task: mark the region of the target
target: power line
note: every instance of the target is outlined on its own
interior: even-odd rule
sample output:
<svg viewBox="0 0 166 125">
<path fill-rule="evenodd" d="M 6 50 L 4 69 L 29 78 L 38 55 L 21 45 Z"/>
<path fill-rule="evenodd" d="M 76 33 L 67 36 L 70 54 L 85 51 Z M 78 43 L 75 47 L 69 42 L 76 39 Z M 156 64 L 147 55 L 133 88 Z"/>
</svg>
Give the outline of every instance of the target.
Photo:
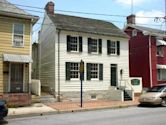
<svg viewBox="0 0 166 125">
<path fill-rule="evenodd" d="M 124 15 L 116 15 L 110 14 L 96 13 L 83 12 L 77 11 L 62 10 L 60 10 L 56 9 L 58 10 L 54 10 L 59 12 L 74 13 L 82 14 L 91 15 L 95 15 L 104 16 L 108 16 L 123 17 L 124 18 L 125 16 L 125 18 L 128 16 Z M 36 9 L 44 10 L 44 8 L 36 7 L 32 6 L 28 6 L 19 4 L 12 4 L 18 6 L 31 8 Z M 41 13 L 45 13 L 43 11 L 39 11 L 27 9 L 24 10 L 31 11 Z M 152 17 L 148 16 L 150 17 L 146 16 L 146 17 L 141 16 L 137 16 L 137 18 L 155 18 L 157 17 Z M 4 4 L 8 4 L 7 3 L 1 2 L 0 3 Z M 157 18 L 161 18 L 163 17 L 159 17 Z"/>
</svg>

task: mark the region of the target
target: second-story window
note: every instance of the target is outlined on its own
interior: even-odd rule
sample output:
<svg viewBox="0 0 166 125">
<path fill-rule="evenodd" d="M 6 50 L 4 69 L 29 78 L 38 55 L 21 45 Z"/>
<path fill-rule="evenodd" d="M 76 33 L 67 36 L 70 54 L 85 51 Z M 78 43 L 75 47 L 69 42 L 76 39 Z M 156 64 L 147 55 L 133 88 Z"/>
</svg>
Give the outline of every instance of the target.
<svg viewBox="0 0 166 125">
<path fill-rule="evenodd" d="M 164 53 L 163 55 L 163 47 L 161 46 L 157 46 L 157 56 L 163 57 Z"/>
<path fill-rule="evenodd" d="M 88 38 L 88 53 L 99 54 L 103 53 L 102 52 L 102 39 L 96 39 Z"/>
<path fill-rule="evenodd" d="M 16 23 L 15 25 L 14 23 L 13 29 L 14 27 L 13 32 L 13 46 L 16 47 L 23 47 L 24 45 L 24 25 L 22 24 Z"/>
<path fill-rule="evenodd" d="M 77 37 L 79 36 L 73 36 L 67 35 L 67 51 L 70 52 L 82 52 L 82 37 L 81 36 Z"/>
<path fill-rule="evenodd" d="M 107 40 L 107 54 L 110 55 L 120 55 L 120 42 L 119 41 L 115 41 Z"/>
</svg>

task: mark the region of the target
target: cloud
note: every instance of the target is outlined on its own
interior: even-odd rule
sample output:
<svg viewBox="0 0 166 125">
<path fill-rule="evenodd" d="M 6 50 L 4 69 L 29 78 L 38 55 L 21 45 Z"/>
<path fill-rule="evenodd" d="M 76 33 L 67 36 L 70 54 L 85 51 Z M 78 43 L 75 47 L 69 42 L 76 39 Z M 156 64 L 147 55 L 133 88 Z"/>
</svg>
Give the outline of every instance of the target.
<svg viewBox="0 0 166 125">
<path fill-rule="evenodd" d="M 116 0 L 116 2 L 121 4 L 124 5 L 131 5 L 132 1 L 130 0 Z M 147 0 L 146 1 L 144 0 L 133 0 L 133 4 L 134 6 L 139 5 L 145 2 L 147 2 Z"/>
<path fill-rule="evenodd" d="M 140 11 L 136 13 L 136 18 L 137 16 L 136 21 L 136 23 L 139 24 L 150 24 L 148 23 L 153 24 L 162 24 L 160 23 L 162 20 L 162 18 L 159 22 L 159 19 L 157 23 L 154 18 L 146 18 L 148 17 L 164 17 L 165 14 L 161 11 L 157 10 L 153 10 L 151 11 Z M 145 18 L 141 18 L 141 17 L 145 17 Z"/>
</svg>

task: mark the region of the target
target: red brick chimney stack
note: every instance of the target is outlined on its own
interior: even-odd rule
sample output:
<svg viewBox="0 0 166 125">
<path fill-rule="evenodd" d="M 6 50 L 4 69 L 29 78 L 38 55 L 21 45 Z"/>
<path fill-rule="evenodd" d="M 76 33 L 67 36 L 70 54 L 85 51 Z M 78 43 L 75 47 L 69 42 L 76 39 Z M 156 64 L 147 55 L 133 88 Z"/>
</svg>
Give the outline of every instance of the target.
<svg viewBox="0 0 166 125">
<path fill-rule="evenodd" d="M 46 4 L 45 9 L 48 14 L 54 14 L 54 3 L 51 1 Z"/>
<path fill-rule="evenodd" d="M 127 16 L 127 24 L 135 24 L 135 18 L 136 16 L 132 14 L 132 15 Z"/>
</svg>

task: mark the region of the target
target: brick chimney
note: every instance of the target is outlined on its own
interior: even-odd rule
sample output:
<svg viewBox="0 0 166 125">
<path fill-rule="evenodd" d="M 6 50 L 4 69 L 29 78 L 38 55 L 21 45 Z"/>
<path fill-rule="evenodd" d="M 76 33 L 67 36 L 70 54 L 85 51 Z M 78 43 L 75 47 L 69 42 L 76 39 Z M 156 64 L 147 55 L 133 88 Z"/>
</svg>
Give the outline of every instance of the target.
<svg viewBox="0 0 166 125">
<path fill-rule="evenodd" d="M 132 15 L 127 16 L 127 24 L 135 24 L 135 18 L 136 16 L 132 14 Z"/>
<path fill-rule="evenodd" d="M 54 14 L 54 3 L 51 1 L 47 3 L 45 7 L 45 11 L 49 14 Z"/>
</svg>

